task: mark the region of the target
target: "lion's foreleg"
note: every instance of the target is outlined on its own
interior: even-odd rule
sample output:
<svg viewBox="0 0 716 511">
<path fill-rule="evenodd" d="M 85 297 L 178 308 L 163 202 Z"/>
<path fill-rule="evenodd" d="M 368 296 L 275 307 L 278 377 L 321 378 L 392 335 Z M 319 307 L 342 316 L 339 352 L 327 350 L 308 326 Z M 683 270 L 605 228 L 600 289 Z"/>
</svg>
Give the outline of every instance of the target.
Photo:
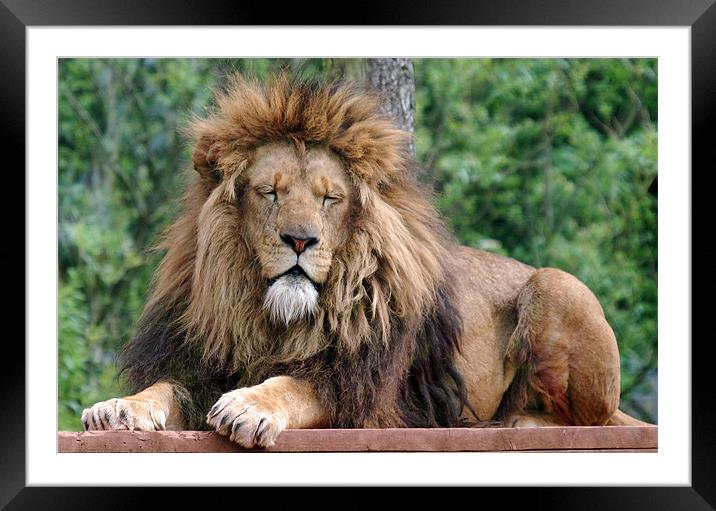
<svg viewBox="0 0 716 511">
<path fill-rule="evenodd" d="M 326 413 L 311 384 L 303 380 L 287 376 L 278 376 L 266 380 L 259 385 L 235 390 L 224 394 L 211 409 L 207 416 L 207 422 L 221 434 L 245 447 L 269 447 L 274 445 L 277 437 L 284 429 L 315 428 L 325 427 L 327 420 Z"/>
<path fill-rule="evenodd" d="M 136 394 L 121 398 L 117 398 L 97 403 L 82 412 L 82 421 L 86 430 L 142 430 L 146 431 L 163 430 L 179 430 L 184 429 L 185 423 L 183 415 L 176 397 L 176 384 L 160 381 Z"/>
</svg>

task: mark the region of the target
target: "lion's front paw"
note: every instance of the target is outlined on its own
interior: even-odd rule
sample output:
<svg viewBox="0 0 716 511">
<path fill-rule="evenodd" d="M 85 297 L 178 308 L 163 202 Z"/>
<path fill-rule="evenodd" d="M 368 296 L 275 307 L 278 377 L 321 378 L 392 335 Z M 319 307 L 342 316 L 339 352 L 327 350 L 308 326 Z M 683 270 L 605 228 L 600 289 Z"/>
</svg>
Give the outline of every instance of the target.
<svg viewBox="0 0 716 511">
<path fill-rule="evenodd" d="M 224 394 L 211 409 L 207 417 L 207 422 L 220 434 L 229 436 L 231 440 L 246 448 L 261 447 L 270 447 L 274 445 L 277 437 L 287 427 L 287 418 L 280 410 L 267 399 L 261 396 L 261 392 L 250 388 L 242 388 Z"/>
<path fill-rule="evenodd" d="M 85 430 L 137 430 L 148 431 L 165 430 L 166 414 L 150 401 L 140 400 L 116 399 L 117 398 L 97 403 L 91 407 L 84 410 L 81 417 Z"/>
</svg>

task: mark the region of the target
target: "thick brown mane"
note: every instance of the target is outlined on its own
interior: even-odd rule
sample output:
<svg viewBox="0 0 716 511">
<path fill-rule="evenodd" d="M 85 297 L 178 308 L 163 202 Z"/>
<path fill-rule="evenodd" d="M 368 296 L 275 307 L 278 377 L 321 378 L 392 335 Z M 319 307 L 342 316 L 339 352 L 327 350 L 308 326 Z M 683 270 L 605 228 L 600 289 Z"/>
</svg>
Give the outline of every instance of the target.
<svg viewBox="0 0 716 511">
<path fill-rule="evenodd" d="M 455 424 L 462 408 L 464 393 L 459 376 L 446 361 L 457 347 L 461 325 L 450 286 L 446 282 L 449 239 L 426 191 L 416 181 L 405 142 L 407 136 L 379 113 L 379 98 L 353 85 L 338 83 L 319 84 L 281 75 L 265 83 L 236 76 L 226 91 L 216 96 L 216 107 L 204 118 L 192 121 L 189 131 L 196 145 L 192 160 L 199 175 L 186 192 L 183 215 L 169 228 L 160 246 L 168 251 L 156 274 L 154 287 L 137 336 L 124 353 L 124 366 L 133 385 L 140 388 L 161 376 L 179 379 L 187 363 L 206 367 L 206 375 L 194 368 L 189 370 L 197 382 L 224 379 L 216 388 L 226 384 L 255 384 L 279 371 L 316 380 L 336 425 L 416 425 Z M 314 318 L 280 329 L 271 322 L 261 306 L 265 283 L 244 232 L 241 203 L 247 171 L 257 146 L 277 140 L 290 140 L 299 148 L 314 145 L 326 146 L 342 157 L 356 192 L 347 241 L 335 252 L 328 279 L 320 293 L 320 306 Z M 342 396 L 341 410 L 336 408 L 336 396 Z"/>
</svg>

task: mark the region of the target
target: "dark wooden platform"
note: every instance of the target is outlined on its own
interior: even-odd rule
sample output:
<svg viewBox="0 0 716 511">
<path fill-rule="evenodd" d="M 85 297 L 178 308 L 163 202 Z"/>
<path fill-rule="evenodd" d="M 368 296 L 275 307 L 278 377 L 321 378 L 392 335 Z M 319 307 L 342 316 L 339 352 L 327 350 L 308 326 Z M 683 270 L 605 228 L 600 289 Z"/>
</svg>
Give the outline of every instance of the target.
<svg viewBox="0 0 716 511">
<path fill-rule="evenodd" d="M 572 427 L 448 429 L 333 429 L 287 430 L 280 435 L 275 446 L 269 449 L 245 450 L 217 433 L 196 431 L 162 432 L 121 431 L 59 432 L 58 451 L 62 453 L 99 452 L 183 452 L 415 452 L 649 452 L 657 452 L 658 427 L 654 426 L 645 427 L 627 426 L 609 426 L 605 427 Z"/>
</svg>

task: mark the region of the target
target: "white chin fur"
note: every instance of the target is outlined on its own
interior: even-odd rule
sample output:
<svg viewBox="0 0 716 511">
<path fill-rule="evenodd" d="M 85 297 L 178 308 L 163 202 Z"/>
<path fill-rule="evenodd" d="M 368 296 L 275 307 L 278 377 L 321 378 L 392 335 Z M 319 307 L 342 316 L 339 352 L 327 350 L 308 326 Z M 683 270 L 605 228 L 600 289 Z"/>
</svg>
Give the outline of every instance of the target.
<svg viewBox="0 0 716 511">
<path fill-rule="evenodd" d="M 284 275 L 276 280 L 267 290 L 263 307 L 269 311 L 273 320 L 283 322 L 287 325 L 295 319 L 302 319 L 310 317 L 314 314 L 318 300 L 318 292 L 310 281 L 302 275 Z"/>
</svg>

